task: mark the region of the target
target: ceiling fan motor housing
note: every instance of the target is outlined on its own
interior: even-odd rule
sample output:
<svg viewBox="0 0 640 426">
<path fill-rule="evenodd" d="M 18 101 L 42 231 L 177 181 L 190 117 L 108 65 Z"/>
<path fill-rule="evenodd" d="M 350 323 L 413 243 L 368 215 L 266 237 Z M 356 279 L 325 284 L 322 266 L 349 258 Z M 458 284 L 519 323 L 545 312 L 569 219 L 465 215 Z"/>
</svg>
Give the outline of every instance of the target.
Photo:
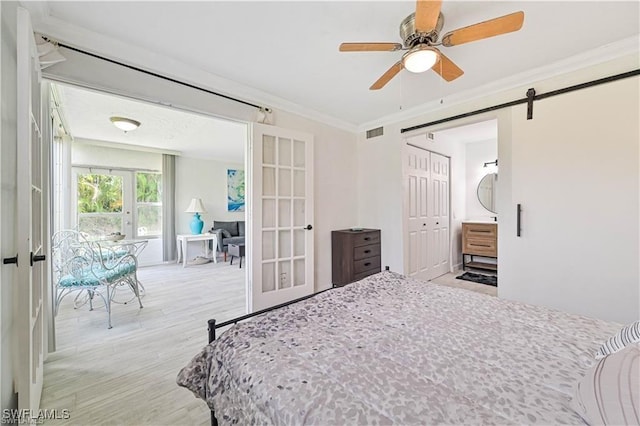
<svg viewBox="0 0 640 426">
<path fill-rule="evenodd" d="M 428 42 L 429 44 L 433 44 L 437 42 L 440 32 L 444 25 L 444 17 L 442 13 L 439 14 L 438 20 L 435 28 L 429 32 L 421 33 L 416 32 L 415 27 L 415 13 L 412 13 L 403 20 L 400 25 L 400 36 L 403 41 L 404 47 L 409 48 L 418 44 Z"/>
</svg>

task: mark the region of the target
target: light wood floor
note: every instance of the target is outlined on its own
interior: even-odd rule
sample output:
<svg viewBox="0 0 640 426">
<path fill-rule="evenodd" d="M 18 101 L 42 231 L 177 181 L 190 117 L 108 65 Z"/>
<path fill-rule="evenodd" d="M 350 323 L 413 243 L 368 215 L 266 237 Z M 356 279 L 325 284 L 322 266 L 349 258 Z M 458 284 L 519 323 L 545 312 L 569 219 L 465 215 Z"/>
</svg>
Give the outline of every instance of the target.
<svg viewBox="0 0 640 426">
<path fill-rule="evenodd" d="M 68 296 L 62 303 L 56 321 L 58 351 L 49 355 L 45 363 L 43 394 L 40 407 L 50 409 L 69 409 L 71 418 L 67 421 L 51 421 L 46 424 L 103 425 L 148 425 L 209 424 L 209 412 L 204 402 L 194 397 L 190 391 L 177 386 L 175 380 L 178 372 L 207 342 L 206 320 L 213 317 L 221 321 L 245 314 L 244 268 L 222 263 L 183 267 L 176 265 L 164 265 L 139 269 L 139 278 L 147 289 L 142 301 L 145 308 L 139 309 L 137 301 L 124 305 L 114 305 L 112 313 L 113 329 L 107 329 L 107 314 L 103 307 L 88 312 L 88 306 L 73 310 L 73 296 Z"/>
<path fill-rule="evenodd" d="M 58 350 L 50 355 L 45 364 L 43 393 L 41 407 L 47 409 L 70 410 L 71 420 L 46 421 L 45 424 L 88 425 L 209 425 L 209 412 L 204 402 L 194 397 L 189 390 L 178 387 L 175 382 L 177 373 L 207 343 L 206 322 L 211 316 L 221 321 L 244 314 L 244 270 L 222 262 L 184 268 L 177 265 L 169 265 L 141 268 L 139 277 L 148 292 L 142 300 L 144 308 L 140 310 L 136 301 L 125 305 L 115 305 L 112 313 L 113 329 L 107 329 L 106 313 L 103 307 L 90 312 L 87 307 L 73 310 L 73 295 L 63 301 L 56 322 Z M 496 295 L 495 287 L 455 279 L 459 273 L 451 273 L 435 279 L 435 283 Z"/>
</svg>

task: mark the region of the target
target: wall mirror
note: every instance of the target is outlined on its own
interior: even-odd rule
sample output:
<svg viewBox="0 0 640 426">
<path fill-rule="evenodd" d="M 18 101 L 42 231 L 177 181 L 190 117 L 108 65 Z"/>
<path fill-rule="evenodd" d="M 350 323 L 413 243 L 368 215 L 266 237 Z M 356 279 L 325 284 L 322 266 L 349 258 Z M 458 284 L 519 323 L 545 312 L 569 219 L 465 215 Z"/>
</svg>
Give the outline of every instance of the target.
<svg viewBox="0 0 640 426">
<path fill-rule="evenodd" d="M 489 173 L 482 178 L 478 185 L 477 192 L 478 199 L 482 206 L 488 210 L 493 213 L 497 213 L 496 208 L 496 193 L 497 181 L 498 177 L 497 173 Z"/>
</svg>

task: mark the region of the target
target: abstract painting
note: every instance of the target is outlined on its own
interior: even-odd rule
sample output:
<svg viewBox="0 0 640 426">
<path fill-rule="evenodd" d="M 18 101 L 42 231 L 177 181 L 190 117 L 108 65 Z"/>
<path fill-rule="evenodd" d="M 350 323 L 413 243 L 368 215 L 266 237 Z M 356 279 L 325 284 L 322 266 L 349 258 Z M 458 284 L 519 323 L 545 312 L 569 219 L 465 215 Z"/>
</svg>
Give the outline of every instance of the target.
<svg viewBox="0 0 640 426">
<path fill-rule="evenodd" d="M 241 212 L 245 210 L 245 183 L 244 170 L 227 169 L 227 197 L 228 211 L 234 211 Z"/>
</svg>

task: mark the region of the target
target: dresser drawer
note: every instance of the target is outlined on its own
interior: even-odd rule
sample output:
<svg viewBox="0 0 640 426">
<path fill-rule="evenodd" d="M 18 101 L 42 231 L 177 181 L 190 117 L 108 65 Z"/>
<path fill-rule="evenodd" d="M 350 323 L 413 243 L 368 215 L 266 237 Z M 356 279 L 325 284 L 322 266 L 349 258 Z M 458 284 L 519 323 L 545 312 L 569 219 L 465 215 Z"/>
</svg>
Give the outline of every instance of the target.
<svg viewBox="0 0 640 426">
<path fill-rule="evenodd" d="M 365 271 L 372 270 L 380 270 L 381 260 L 380 256 L 375 256 L 377 257 L 373 257 L 355 261 L 353 263 L 354 271 L 355 275 Z"/>
<path fill-rule="evenodd" d="M 358 260 L 376 256 L 380 256 L 380 244 L 373 244 L 371 245 L 356 247 L 355 246 L 353 250 L 354 260 Z"/>
<path fill-rule="evenodd" d="M 380 242 L 380 231 L 374 231 L 372 232 L 363 232 L 358 234 L 353 237 L 353 246 L 356 247 L 367 245 L 376 244 Z"/>
<path fill-rule="evenodd" d="M 366 277 L 380 272 L 380 270 L 378 269 L 373 269 L 371 270 L 366 271 L 354 275 L 354 281 L 358 281 Z"/>
<path fill-rule="evenodd" d="M 497 246 L 495 238 L 494 239 L 484 238 L 468 237 L 464 239 L 463 253 L 468 254 L 472 254 L 482 256 L 497 257 Z"/>
</svg>

